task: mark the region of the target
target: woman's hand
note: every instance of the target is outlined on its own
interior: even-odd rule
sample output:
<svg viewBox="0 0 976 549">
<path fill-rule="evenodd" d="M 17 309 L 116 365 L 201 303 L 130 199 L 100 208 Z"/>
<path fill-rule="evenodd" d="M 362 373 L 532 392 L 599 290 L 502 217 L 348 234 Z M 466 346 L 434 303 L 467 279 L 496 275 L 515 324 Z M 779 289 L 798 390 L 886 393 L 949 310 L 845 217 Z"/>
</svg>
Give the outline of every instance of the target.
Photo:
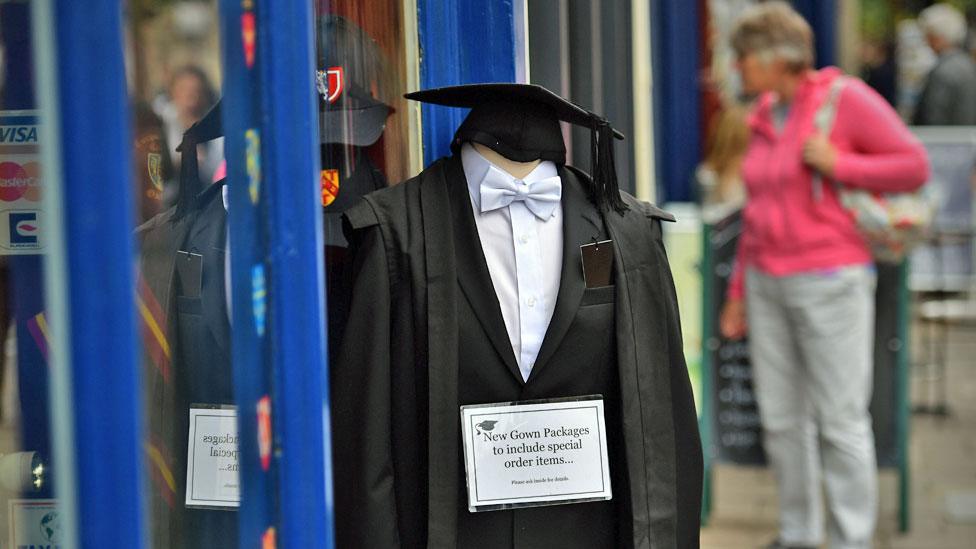
<svg viewBox="0 0 976 549">
<path fill-rule="evenodd" d="M 745 304 L 742 299 L 729 299 L 724 305 L 721 312 L 719 326 L 721 334 L 725 339 L 736 340 L 741 339 L 747 335 L 748 331 Z"/>
<path fill-rule="evenodd" d="M 803 147 L 802 154 L 804 163 L 817 171 L 824 176 L 832 178 L 833 176 L 837 153 L 835 148 L 822 133 L 818 132 L 808 139 Z"/>
</svg>

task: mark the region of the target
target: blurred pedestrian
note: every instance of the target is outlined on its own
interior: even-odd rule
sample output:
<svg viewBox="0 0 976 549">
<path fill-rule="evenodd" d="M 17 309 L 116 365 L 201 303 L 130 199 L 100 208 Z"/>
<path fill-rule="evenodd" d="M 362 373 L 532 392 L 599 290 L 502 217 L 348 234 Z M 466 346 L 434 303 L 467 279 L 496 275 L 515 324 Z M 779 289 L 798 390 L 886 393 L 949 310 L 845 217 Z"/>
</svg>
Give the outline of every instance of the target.
<svg viewBox="0 0 976 549">
<path fill-rule="evenodd" d="M 866 83 L 883 97 L 894 108 L 897 104 L 897 81 L 898 71 L 895 53 L 895 43 L 891 40 L 869 40 L 863 44 L 861 54 L 863 66 L 861 76 Z"/>
<path fill-rule="evenodd" d="M 835 184 L 814 185 L 814 172 L 841 185 L 877 191 L 907 191 L 923 185 L 929 173 L 925 151 L 884 99 L 860 80 L 846 77 L 836 105 L 837 117 L 829 136 L 816 133 L 814 118 L 827 101 L 841 71 L 835 67 L 813 70 L 813 34 L 807 22 L 785 2 L 760 3 L 742 14 L 731 36 L 745 91 L 759 96 L 749 117 L 750 139 L 742 169 L 747 195 L 736 265 L 720 321 L 722 336 L 735 339 L 750 333 L 750 349 L 766 452 L 779 486 L 779 538 L 768 547 L 816 547 L 822 543 L 825 522 L 821 494 L 826 493 L 828 533 L 831 547 L 870 547 L 877 515 L 877 487 L 874 442 L 868 408 L 872 391 L 875 275 L 871 254 L 851 215 L 841 206 Z"/>
<path fill-rule="evenodd" d="M 159 117 L 163 120 L 169 163 L 177 174 L 181 161 L 181 155 L 176 149 L 182 140 L 184 132 L 203 117 L 216 103 L 217 95 L 206 74 L 201 68 L 193 65 L 186 65 L 176 70 L 171 78 L 166 97 L 161 100 L 154 101 L 154 106 Z M 212 141 L 200 147 L 198 153 L 199 174 L 202 181 L 209 182 L 223 158 L 223 139 Z"/>
<path fill-rule="evenodd" d="M 935 65 L 928 76 L 915 109 L 913 121 L 914 125 L 976 125 L 976 61 L 962 48 L 967 34 L 967 24 L 964 15 L 951 5 L 939 3 L 923 10 L 919 16 L 919 25 L 925 34 L 927 43 L 938 57 Z"/>
<path fill-rule="evenodd" d="M 741 206 L 745 200 L 745 190 L 741 176 L 741 166 L 749 141 L 750 132 L 747 123 L 744 109 L 736 104 L 724 109 L 718 116 L 707 146 L 706 157 L 696 171 L 695 176 L 703 207 L 709 208 L 716 207 L 732 208 Z"/>
</svg>

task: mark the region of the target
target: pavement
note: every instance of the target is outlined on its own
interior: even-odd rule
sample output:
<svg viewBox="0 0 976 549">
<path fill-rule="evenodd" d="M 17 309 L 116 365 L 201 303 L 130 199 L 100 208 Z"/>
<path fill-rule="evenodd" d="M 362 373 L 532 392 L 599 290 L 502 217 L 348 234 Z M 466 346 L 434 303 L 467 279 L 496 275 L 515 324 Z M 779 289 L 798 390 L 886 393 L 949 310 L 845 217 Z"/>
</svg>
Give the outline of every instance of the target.
<svg viewBox="0 0 976 549">
<path fill-rule="evenodd" d="M 874 547 L 880 549 L 976 549 L 976 326 L 957 326 L 950 331 L 947 374 L 949 416 L 945 417 L 916 414 L 912 415 L 909 454 L 910 461 L 911 509 L 910 530 L 904 534 L 898 530 L 898 479 L 895 470 L 882 470 L 879 474 L 879 518 Z M 763 547 L 776 537 L 777 495 L 774 481 L 769 469 L 719 465 L 714 470 L 714 504 L 712 517 L 702 532 L 702 547 L 708 549 L 752 549 Z M 924 368 L 914 367 L 912 374 L 912 404 L 932 403 L 929 398 L 934 385 L 942 382 Z M 921 348 L 916 328 L 913 349 Z"/>
</svg>

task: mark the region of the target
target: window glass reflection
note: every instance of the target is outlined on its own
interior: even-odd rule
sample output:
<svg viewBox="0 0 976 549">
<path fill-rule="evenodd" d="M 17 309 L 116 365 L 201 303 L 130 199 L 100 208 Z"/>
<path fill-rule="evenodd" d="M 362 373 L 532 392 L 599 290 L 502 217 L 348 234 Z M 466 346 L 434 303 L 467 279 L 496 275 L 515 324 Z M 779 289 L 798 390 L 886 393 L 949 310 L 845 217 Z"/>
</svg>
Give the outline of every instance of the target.
<svg viewBox="0 0 976 549">
<path fill-rule="evenodd" d="M 153 547 L 237 547 L 237 511 L 241 484 L 237 472 L 237 434 L 234 404 L 229 311 L 227 210 L 224 198 L 222 131 L 215 84 L 220 78 L 216 1 L 130 4 L 127 52 L 132 110 L 135 205 L 138 220 L 139 270 L 136 292 L 142 339 L 146 419 L 145 447 L 151 542 Z"/>
<path fill-rule="evenodd" d="M 405 92 L 406 73 L 405 30 L 401 1 L 385 0 L 368 4 L 347 0 L 319 1 L 316 7 L 317 69 L 316 79 L 320 117 L 321 194 L 324 216 L 330 340 L 335 342 L 345 317 L 344 290 L 341 284 L 346 258 L 347 242 L 343 233 L 341 215 L 365 194 L 403 180 L 409 176 L 409 145 L 407 108 L 401 94 Z M 333 343 L 329 348 L 334 351 L 339 347 Z"/>
</svg>

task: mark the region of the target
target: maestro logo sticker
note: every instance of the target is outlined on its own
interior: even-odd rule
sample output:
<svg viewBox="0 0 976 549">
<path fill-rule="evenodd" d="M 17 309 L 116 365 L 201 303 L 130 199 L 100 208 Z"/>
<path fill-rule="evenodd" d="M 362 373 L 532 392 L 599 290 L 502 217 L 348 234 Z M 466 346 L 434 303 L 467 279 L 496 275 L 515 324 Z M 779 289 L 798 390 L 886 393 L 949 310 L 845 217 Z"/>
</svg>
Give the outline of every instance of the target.
<svg viewBox="0 0 976 549">
<path fill-rule="evenodd" d="M 40 248 L 40 229 L 39 216 L 40 212 L 36 211 L 9 211 L 5 212 L 6 216 L 7 233 L 8 237 L 6 243 L 0 243 L 5 244 L 8 249 L 36 249 Z"/>
</svg>

